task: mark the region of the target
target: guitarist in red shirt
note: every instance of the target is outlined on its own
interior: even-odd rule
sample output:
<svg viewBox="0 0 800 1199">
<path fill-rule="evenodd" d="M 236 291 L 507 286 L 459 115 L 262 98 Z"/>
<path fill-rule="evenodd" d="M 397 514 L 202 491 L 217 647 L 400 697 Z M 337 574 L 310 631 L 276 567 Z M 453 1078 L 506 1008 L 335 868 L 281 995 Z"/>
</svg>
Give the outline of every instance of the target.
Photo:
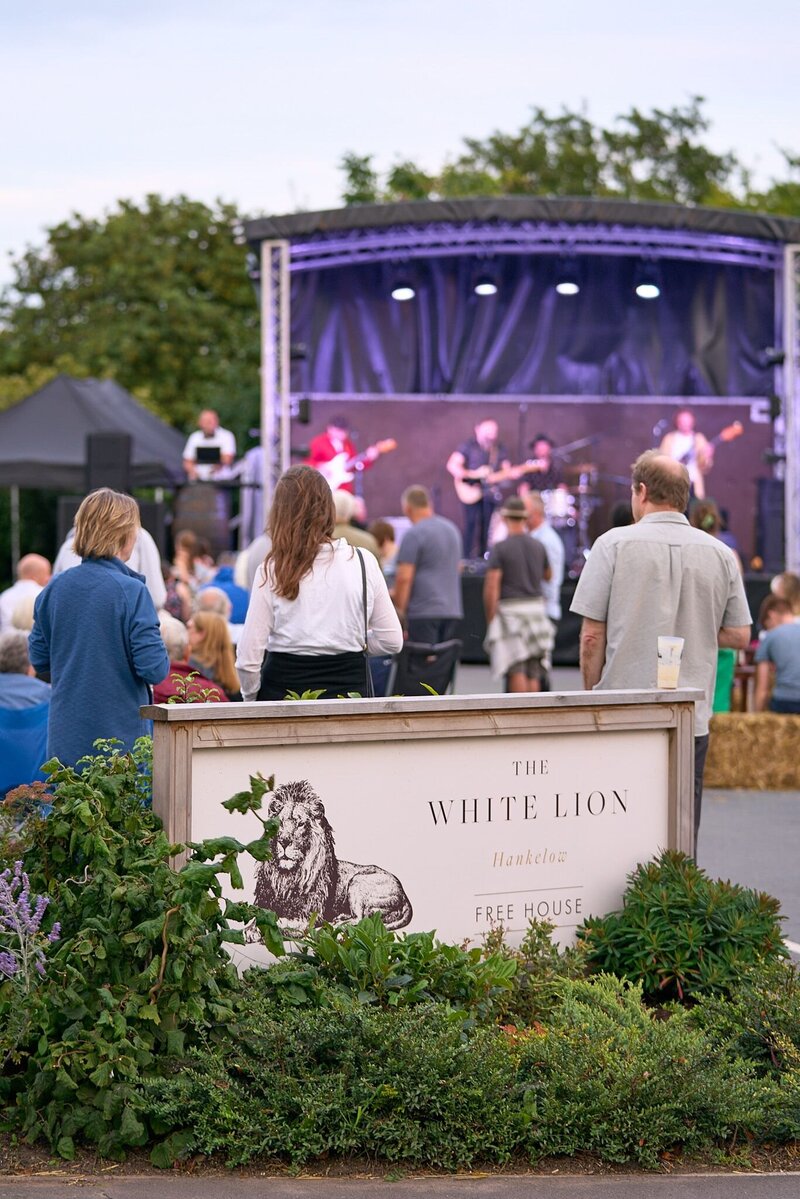
<svg viewBox="0 0 800 1199">
<path fill-rule="evenodd" d="M 369 447 L 364 451 L 358 452 L 350 436 L 350 425 L 346 417 L 338 414 L 330 418 L 325 432 L 312 439 L 305 464 L 313 467 L 325 476 L 332 490 L 343 490 L 353 494 L 355 473 L 370 468 L 380 455 L 396 448 L 395 439 L 387 439 Z"/>
</svg>

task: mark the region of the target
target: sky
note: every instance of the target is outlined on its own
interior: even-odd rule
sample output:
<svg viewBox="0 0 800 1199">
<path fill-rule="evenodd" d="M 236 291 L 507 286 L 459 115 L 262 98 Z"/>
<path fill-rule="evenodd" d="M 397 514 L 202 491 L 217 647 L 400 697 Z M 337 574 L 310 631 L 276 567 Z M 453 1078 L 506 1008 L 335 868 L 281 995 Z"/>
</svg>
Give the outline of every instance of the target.
<svg viewBox="0 0 800 1199">
<path fill-rule="evenodd" d="M 379 170 L 407 157 L 432 171 L 458 152 L 463 137 L 517 130 L 535 105 L 553 113 L 584 109 L 593 122 L 606 125 L 631 108 L 672 108 L 702 94 L 712 126 L 704 140 L 716 151 L 732 150 L 752 169 L 759 185 L 785 173 L 779 146 L 800 153 L 800 78 L 795 57 L 800 38 L 800 4 L 795 0 L 712 0 L 649 5 L 629 0 L 492 0 L 154 0 L 0 0 L 0 82 L 5 102 L 0 157 L 0 286 L 11 278 L 9 258 L 45 241 L 44 230 L 76 213 L 99 217 L 123 197 L 138 201 L 149 192 L 235 202 L 248 216 L 339 206 L 342 184 L 338 163 L 345 152 L 372 153 Z"/>
</svg>

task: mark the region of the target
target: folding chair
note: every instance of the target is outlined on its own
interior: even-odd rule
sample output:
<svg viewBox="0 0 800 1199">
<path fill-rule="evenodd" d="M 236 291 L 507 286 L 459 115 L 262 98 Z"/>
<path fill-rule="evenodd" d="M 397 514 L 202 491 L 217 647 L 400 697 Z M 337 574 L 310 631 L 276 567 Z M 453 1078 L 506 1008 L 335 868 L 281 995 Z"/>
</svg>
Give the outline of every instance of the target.
<svg viewBox="0 0 800 1199">
<path fill-rule="evenodd" d="M 453 693 L 455 678 L 463 643 L 458 638 L 436 644 L 406 642 L 394 661 L 386 691 L 387 695 L 415 696 L 429 694 L 422 684 L 426 684 L 439 694 Z"/>
<path fill-rule="evenodd" d="M 47 759 L 47 732 L 49 708 L 49 701 L 22 709 L 0 709 L 0 799 L 14 787 L 45 778 L 39 769 Z"/>
</svg>

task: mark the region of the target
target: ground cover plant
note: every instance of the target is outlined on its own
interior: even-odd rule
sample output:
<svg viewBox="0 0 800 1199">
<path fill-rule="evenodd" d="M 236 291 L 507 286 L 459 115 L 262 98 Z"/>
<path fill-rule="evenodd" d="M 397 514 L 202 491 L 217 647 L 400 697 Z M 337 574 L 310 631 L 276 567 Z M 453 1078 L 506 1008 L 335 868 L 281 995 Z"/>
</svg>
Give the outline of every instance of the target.
<svg viewBox="0 0 800 1199">
<path fill-rule="evenodd" d="M 510 948 L 499 929 L 480 947 L 444 945 L 430 932 L 393 932 L 374 915 L 351 925 L 316 924 L 284 946 L 273 914 L 222 898 L 223 880 L 240 886 L 239 855 L 267 860 L 277 826 L 260 815 L 275 782 L 257 776 L 223 807 L 260 818 L 262 834 L 247 845 L 225 836 L 187 847 L 189 861 L 176 871 L 171 847 L 149 806 L 149 747 L 141 743 L 131 755 L 104 744 L 81 775 L 52 763 L 48 784 L 20 790 L 0 811 L 0 1102 L 2 1126 L 70 1157 L 82 1142 L 113 1158 L 143 1146 L 157 1165 L 210 1154 L 233 1166 L 266 1159 L 302 1164 L 353 1155 L 400 1165 L 456 1169 L 589 1151 L 609 1161 L 653 1166 L 676 1147 L 697 1150 L 759 1138 L 793 1140 L 800 1125 L 800 984 L 775 942 L 776 902 L 706 878 L 689 859 L 669 854 L 633 874 L 622 912 L 587 924 L 579 947 L 562 953 L 551 943 L 549 926 L 532 923 L 519 948 Z M 274 965 L 237 974 L 225 950 L 255 920 L 276 957 Z M 600 969 L 598 944 L 613 944 L 620 978 Z M 677 932 L 666 929 L 662 916 L 674 898 Z M 625 913 L 655 913 L 625 930 Z M 727 929 L 734 948 L 726 955 L 721 929 Z"/>
</svg>

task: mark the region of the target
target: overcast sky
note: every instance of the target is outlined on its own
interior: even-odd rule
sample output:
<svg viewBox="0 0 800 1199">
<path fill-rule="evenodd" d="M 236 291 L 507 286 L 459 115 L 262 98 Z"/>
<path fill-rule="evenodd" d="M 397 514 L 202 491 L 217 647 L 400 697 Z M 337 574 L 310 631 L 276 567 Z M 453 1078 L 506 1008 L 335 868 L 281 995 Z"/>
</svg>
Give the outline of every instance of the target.
<svg viewBox="0 0 800 1199">
<path fill-rule="evenodd" d="M 630 0 L 492 0 L 145 0 L 0 0 L 0 76 L 5 103 L 0 158 L 0 282 L 9 279 L 7 255 L 43 242 L 43 229 L 75 213 L 99 216 L 121 198 L 141 199 L 147 192 L 234 201 L 249 215 L 337 206 L 342 184 L 337 165 L 345 150 L 375 154 L 379 168 L 409 157 L 432 169 L 458 150 L 462 138 L 518 129 L 534 104 L 550 112 L 584 107 L 592 121 L 605 124 L 634 105 L 644 109 L 683 105 L 692 94 L 705 95 L 712 126 L 706 141 L 718 151 L 733 149 L 764 184 L 783 167 L 777 145 L 800 152 L 800 72 L 795 59 L 800 39 L 800 4 L 795 0 L 693 0 L 653 6 Z"/>
</svg>

